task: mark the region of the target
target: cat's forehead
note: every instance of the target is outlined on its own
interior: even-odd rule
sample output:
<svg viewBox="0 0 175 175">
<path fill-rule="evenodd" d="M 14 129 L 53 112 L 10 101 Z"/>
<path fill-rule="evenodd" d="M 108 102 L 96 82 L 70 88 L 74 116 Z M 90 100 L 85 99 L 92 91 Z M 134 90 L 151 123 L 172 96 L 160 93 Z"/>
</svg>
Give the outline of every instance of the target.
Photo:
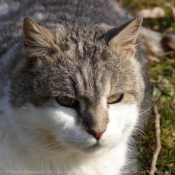
<svg viewBox="0 0 175 175">
<path fill-rule="evenodd" d="M 77 39 L 79 41 L 93 41 L 105 31 L 106 31 L 103 26 L 102 28 L 100 25 L 83 25 L 75 23 L 69 22 L 68 23 L 64 21 L 64 23 L 62 24 L 58 24 L 55 26 L 53 27 L 55 28 L 54 31 L 58 40 L 60 39 L 60 37 L 67 39 L 71 39 L 72 40 Z"/>
<path fill-rule="evenodd" d="M 97 38 L 104 32 L 99 26 L 88 26 L 73 24 L 68 24 L 66 25 L 57 25 L 55 28 L 54 32 L 56 43 L 59 47 L 61 50 L 66 51 L 73 49 L 77 51 L 77 47 L 80 53 L 81 51 L 82 53 L 83 49 L 87 51 L 89 48 L 92 53 L 94 48 L 95 49 L 101 45 L 102 45 L 102 42 L 99 42 Z"/>
<path fill-rule="evenodd" d="M 110 76 L 112 72 L 108 69 L 106 68 L 108 63 L 108 58 L 110 57 L 110 53 L 107 49 L 103 48 L 100 48 L 100 46 L 85 42 L 81 41 L 83 42 L 76 42 L 71 48 L 64 53 L 62 57 L 62 61 L 60 61 L 60 57 L 59 56 L 57 61 L 58 61 L 55 65 L 55 70 L 59 71 L 58 72 L 58 73 L 53 72 L 53 76 L 51 76 L 56 78 L 61 79 L 60 84 L 64 84 L 64 89 L 68 88 L 64 93 L 80 97 L 87 97 L 92 99 L 94 98 L 96 99 L 101 97 L 107 90 L 107 84 L 111 84 L 107 81 L 109 81 L 109 76 Z M 58 93 L 62 92 L 61 88 L 60 90 L 59 88 Z"/>
<path fill-rule="evenodd" d="M 64 73 L 65 77 L 67 74 L 70 84 L 73 80 L 76 84 L 76 93 L 80 95 L 86 94 L 88 96 L 95 96 L 93 92 L 95 88 L 97 90 L 96 94 L 100 94 L 100 91 L 102 91 L 102 87 L 106 81 L 107 75 L 111 72 L 106 69 L 106 65 L 110 59 L 111 60 L 114 55 L 108 47 L 102 42 L 96 40 L 96 37 L 100 35 L 94 28 L 84 27 L 80 28 L 75 27 L 66 29 L 63 32 L 63 28 L 56 30 L 56 42 L 62 53 L 61 58 L 58 55 L 57 58 L 58 62 L 57 63 L 61 77 Z M 60 69 L 60 67 L 65 67 L 63 68 Z M 60 58 L 62 60 L 60 63 Z"/>
</svg>

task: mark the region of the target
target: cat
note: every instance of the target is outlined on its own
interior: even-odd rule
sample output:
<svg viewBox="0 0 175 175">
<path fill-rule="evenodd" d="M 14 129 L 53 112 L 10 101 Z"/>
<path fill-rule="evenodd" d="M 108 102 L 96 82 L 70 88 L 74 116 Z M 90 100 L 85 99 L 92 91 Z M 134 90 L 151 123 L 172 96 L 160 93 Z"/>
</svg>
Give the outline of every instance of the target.
<svg viewBox="0 0 175 175">
<path fill-rule="evenodd" d="M 72 0 L 30 1 L 26 2 L 21 0 L 13 2 L 19 4 L 14 11 L 9 1 L 7 2 L 8 8 L 0 18 L 3 26 L 0 48 L 0 119 L 0 171 L 2 175 L 13 173 L 14 175 L 25 174 L 39 174 L 106 175 L 117 175 L 138 173 L 138 165 L 135 145 L 134 138 L 134 133 L 139 124 L 140 118 L 146 117 L 147 112 L 141 113 L 146 109 L 146 105 L 149 101 L 148 84 L 146 69 L 147 61 L 146 55 L 135 44 L 142 21 L 141 16 L 132 19 L 118 6 L 117 2 L 104 0 L 88 1 L 82 0 L 70 1 Z M 23 28 L 21 26 L 23 17 Z"/>
</svg>

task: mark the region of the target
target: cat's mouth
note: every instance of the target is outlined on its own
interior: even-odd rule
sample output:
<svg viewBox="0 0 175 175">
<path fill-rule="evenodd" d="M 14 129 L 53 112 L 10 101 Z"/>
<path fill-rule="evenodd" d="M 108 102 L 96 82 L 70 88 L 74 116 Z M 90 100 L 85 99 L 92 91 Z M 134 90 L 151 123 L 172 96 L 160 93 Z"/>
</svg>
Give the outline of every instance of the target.
<svg viewBox="0 0 175 175">
<path fill-rule="evenodd" d="M 87 152 L 92 152 L 100 150 L 102 147 L 102 145 L 98 142 L 96 143 L 91 146 L 86 147 L 82 150 L 84 151 Z"/>
</svg>

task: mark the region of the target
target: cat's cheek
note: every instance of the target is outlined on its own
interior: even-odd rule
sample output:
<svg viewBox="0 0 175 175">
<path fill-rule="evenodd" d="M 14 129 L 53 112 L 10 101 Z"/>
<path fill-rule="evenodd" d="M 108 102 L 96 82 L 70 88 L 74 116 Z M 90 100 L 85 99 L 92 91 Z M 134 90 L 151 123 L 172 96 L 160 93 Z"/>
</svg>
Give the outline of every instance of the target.
<svg viewBox="0 0 175 175">
<path fill-rule="evenodd" d="M 83 148 L 92 146 L 96 143 L 96 139 L 86 132 L 77 121 L 77 115 L 76 111 L 70 108 L 59 106 L 43 108 L 37 108 L 30 104 L 26 104 L 18 109 L 14 109 L 9 107 L 9 112 L 8 116 L 9 116 L 15 131 L 22 142 L 26 142 L 29 138 L 33 138 L 32 141 L 32 146 L 34 146 L 38 144 L 50 144 L 50 142 L 54 140 L 54 142 L 61 143 L 69 148 Z M 42 137 L 36 137 L 36 140 L 32 137 L 37 134 L 42 135 Z M 43 139 L 44 139 L 44 143 L 43 143 Z"/>
<path fill-rule="evenodd" d="M 58 108 L 52 109 L 49 110 L 48 113 L 49 116 L 52 116 L 50 121 L 52 121 L 51 125 L 52 129 L 52 131 L 57 139 L 58 142 L 60 142 L 69 147 L 73 147 L 77 148 L 79 147 L 83 148 L 85 147 L 89 147 L 95 144 L 96 142 L 96 140 L 84 130 L 80 124 L 78 124 L 77 119 L 77 114 L 74 109 L 63 107 L 60 106 L 58 110 Z"/>
<path fill-rule="evenodd" d="M 109 121 L 106 132 L 104 134 L 102 138 L 102 141 L 103 139 L 104 143 L 115 144 L 119 144 L 122 142 L 126 142 L 126 141 L 130 135 L 130 134 L 137 122 L 138 116 L 138 108 L 136 104 L 132 104 L 128 105 L 124 104 L 113 104 L 115 105 L 111 105 L 108 109 L 109 117 Z"/>
</svg>

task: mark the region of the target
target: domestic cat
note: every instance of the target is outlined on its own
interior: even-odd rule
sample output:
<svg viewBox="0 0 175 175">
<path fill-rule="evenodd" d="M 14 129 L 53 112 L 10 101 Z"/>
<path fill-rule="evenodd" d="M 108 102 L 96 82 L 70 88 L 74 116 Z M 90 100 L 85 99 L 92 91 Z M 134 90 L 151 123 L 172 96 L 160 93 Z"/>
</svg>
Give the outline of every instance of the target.
<svg viewBox="0 0 175 175">
<path fill-rule="evenodd" d="M 145 110 L 146 96 L 147 81 L 143 80 L 148 76 L 144 71 L 147 60 L 142 51 L 136 52 L 136 40 L 142 21 L 142 17 L 131 19 L 124 14 L 124 10 L 118 7 L 118 4 L 111 1 L 102 0 L 90 1 L 53 0 L 51 1 L 30 1 L 26 2 L 18 1 L 18 8 L 14 11 L 10 11 L 1 18 L 4 28 L 11 26 L 1 35 L 0 82 L 0 167 L 1 174 L 13 173 L 14 175 L 25 174 L 61 174 L 88 175 L 116 175 L 137 173 L 138 168 L 137 159 L 134 154 L 135 148 L 133 141 L 134 132 L 139 124 L 139 117 L 143 117 L 140 113 Z M 20 30 L 20 22 L 13 22 L 18 19 L 23 19 L 23 26 Z M 38 20 L 39 24 L 32 19 Z M 13 12 L 13 16 L 9 14 Z"/>
</svg>

